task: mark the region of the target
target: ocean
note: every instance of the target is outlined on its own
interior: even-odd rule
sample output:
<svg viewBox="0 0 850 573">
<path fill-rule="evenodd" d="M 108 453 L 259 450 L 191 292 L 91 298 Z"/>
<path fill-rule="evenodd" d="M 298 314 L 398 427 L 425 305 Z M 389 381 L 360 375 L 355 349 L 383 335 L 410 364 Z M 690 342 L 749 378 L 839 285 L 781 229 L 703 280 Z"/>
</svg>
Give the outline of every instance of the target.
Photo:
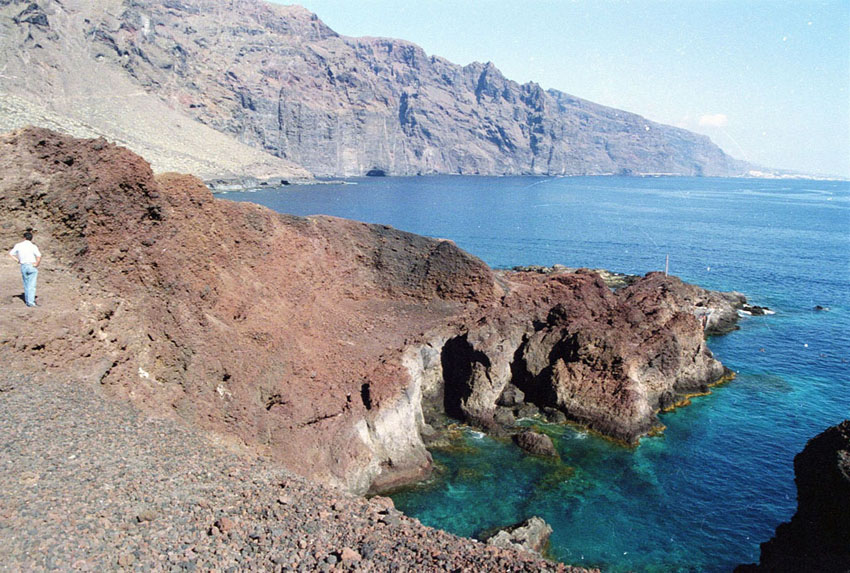
<svg viewBox="0 0 850 573">
<path fill-rule="evenodd" d="M 549 556 L 570 564 L 601 567 L 606 571 L 730 571 L 736 564 L 758 561 L 759 543 L 769 539 L 778 524 L 789 519 L 797 508 L 792 460 L 811 437 L 850 416 L 850 183 L 833 181 L 694 178 L 573 177 L 567 178 L 437 176 L 413 178 L 360 178 L 341 184 L 314 185 L 222 195 L 231 200 L 256 202 L 281 212 L 299 215 L 324 214 L 390 225 L 410 232 L 450 239 L 494 267 L 560 264 L 638 274 L 664 269 L 668 255 L 670 273 L 710 289 L 743 291 L 753 304 L 771 307 L 777 314 L 742 318 L 739 331 L 709 340 L 711 350 L 738 378 L 662 418 L 667 427 L 662 436 L 643 439 L 637 448 L 627 449 L 573 427 L 548 426 L 563 460 L 559 463 L 524 456 L 512 445 L 467 429 L 454 449 L 432 452 L 439 468 L 431 480 L 392 495 L 397 507 L 426 524 L 471 538 L 537 514 L 553 526 Z"/>
</svg>

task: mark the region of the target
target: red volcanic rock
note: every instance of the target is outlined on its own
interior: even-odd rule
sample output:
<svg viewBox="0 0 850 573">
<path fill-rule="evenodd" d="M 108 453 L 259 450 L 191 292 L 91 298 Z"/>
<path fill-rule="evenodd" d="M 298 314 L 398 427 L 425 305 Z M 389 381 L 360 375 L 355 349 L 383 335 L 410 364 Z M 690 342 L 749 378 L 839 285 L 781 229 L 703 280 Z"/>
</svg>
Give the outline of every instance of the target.
<svg viewBox="0 0 850 573">
<path fill-rule="evenodd" d="M 58 293 L 37 319 L 25 314 L 5 333 L 0 353 L 4 366 L 23 371 L 69 368 L 87 373 L 107 390 L 157 414 L 174 414 L 194 425 L 257 448 L 296 471 L 359 492 L 391 486 L 425 476 L 432 462 L 420 436 L 433 409 L 489 427 L 504 389 L 538 406 L 560 409 L 568 418 L 631 442 L 655 426 L 657 409 L 676 403 L 680 394 L 704 389 L 724 373 L 704 344 L 698 309 L 703 291 L 670 277 L 651 275 L 614 294 L 596 273 L 494 273 L 485 264 L 452 244 L 380 226 L 326 217 L 303 218 L 278 214 L 257 205 L 216 200 L 195 177 L 173 174 L 154 176 L 144 159 L 102 140 L 77 140 L 40 129 L 28 129 L 0 137 L 0 239 L 11 245 L 26 227 L 34 227 L 45 258 L 47 285 Z"/>
<path fill-rule="evenodd" d="M 382 354 L 465 309 L 469 301 L 489 302 L 495 289 L 490 269 L 449 242 L 433 240 L 388 228 L 324 217 L 306 219 L 281 215 L 259 206 L 215 200 L 201 182 L 190 176 L 168 174 L 154 178 L 146 162 L 131 152 L 99 140 L 74 140 L 37 128 L 6 135 L 0 142 L 0 191 L 5 243 L 33 226 L 51 264 L 65 267 L 85 282 L 104 308 L 91 309 L 92 336 L 83 336 L 76 352 L 109 359 L 99 378 L 106 388 L 154 411 L 172 411 L 191 422 L 262 448 L 297 471 L 364 491 L 380 471 L 382 463 L 407 476 L 423 475 L 431 459 L 418 437 L 413 414 L 394 420 L 392 409 L 413 407 L 404 392 L 410 381 L 401 367 L 380 369 Z M 394 425 L 392 443 L 383 446 L 388 424 Z"/>
<path fill-rule="evenodd" d="M 607 435 L 631 443 L 658 426 L 657 412 L 678 403 L 686 394 L 707 392 L 709 386 L 723 378 L 725 370 L 707 348 L 694 304 L 683 297 L 692 287 L 675 278 L 653 273 L 614 294 L 595 272 L 581 271 L 561 274 L 515 273 L 508 276 L 509 293 L 504 297 L 502 306 L 484 309 L 475 320 L 469 320 L 445 344 L 441 355 L 445 390 L 430 391 L 431 402 L 442 399 L 448 414 L 474 421 L 486 427 L 491 424 L 503 392 L 512 392 L 511 382 L 523 392 L 528 402 L 562 411 L 567 417 Z"/>
</svg>

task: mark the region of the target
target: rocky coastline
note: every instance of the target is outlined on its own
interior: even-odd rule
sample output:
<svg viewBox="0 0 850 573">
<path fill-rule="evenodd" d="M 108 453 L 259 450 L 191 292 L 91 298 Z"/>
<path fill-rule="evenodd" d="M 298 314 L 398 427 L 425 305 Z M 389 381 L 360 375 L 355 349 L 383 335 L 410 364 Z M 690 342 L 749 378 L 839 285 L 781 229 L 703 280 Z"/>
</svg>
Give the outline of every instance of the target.
<svg viewBox="0 0 850 573">
<path fill-rule="evenodd" d="M 294 184 L 310 184 L 315 183 L 315 180 L 306 178 L 300 179 L 296 178 L 294 179 L 281 177 L 261 178 L 247 176 L 238 178 L 218 178 L 205 180 L 204 183 L 213 193 L 220 193 L 236 191 L 247 191 L 268 188 L 276 188 L 285 187 Z"/>
<path fill-rule="evenodd" d="M 0 355 L 8 370 L 36 380 L 62 376 L 79 380 L 80 390 L 127 402 L 148 415 L 172 419 L 259 454 L 297 474 L 357 494 L 390 488 L 425 477 L 433 464 L 425 442 L 437 434 L 446 415 L 492 432 L 515 432 L 515 418 L 540 413 L 558 422 L 571 421 L 628 444 L 661 429 L 657 415 L 729 376 L 704 343 L 706 336 L 733 326 L 743 297 L 710 292 L 662 273 L 651 273 L 613 291 L 599 273 L 583 269 L 494 271 L 449 241 L 426 238 L 386 227 L 326 217 L 303 218 L 277 214 L 258 206 L 217 200 L 196 177 L 173 174 L 154 176 L 144 159 L 102 140 L 79 140 L 32 127 L 0 137 L 0 237 L 8 243 L 26 226 L 34 229 L 62 295 L 46 302 L 38 319 L 22 315 L 3 336 Z"/>
<path fill-rule="evenodd" d="M 411 376 L 421 384 L 425 422 L 439 424 L 445 414 L 493 433 L 517 432 L 516 418 L 539 416 L 555 422 L 573 421 L 606 436 L 634 446 L 641 436 L 662 430 L 656 414 L 685 402 L 689 395 L 708 393 L 709 387 L 732 376 L 708 351 L 700 317 L 701 309 L 716 309 L 715 314 L 738 318 L 731 304 L 723 297 L 656 272 L 640 278 L 628 288 L 613 292 L 596 272 L 581 270 L 554 274 L 520 272 L 502 273 L 501 278 L 514 289 L 502 302 L 510 311 L 487 309 L 415 350 L 421 358 L 410 362 Z"/>
</svg>

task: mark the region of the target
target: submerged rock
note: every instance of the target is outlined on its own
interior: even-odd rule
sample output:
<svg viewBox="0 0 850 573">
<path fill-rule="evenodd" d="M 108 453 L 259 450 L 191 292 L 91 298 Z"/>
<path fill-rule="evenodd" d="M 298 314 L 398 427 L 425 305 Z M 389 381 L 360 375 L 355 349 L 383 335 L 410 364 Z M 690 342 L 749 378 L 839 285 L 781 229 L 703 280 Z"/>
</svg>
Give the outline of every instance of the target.
<svg viewBox="0 0 850 573">
<path fill-rule="evenodd" d="M 515 525 L 501 530 L 486 539 L 488 545 L 525 551 L 541 556 L 549 542 L 550 536 L 553 530 L 542 518 L 535 516 Z"/>
<path fill-rule="evenodd" d="M 528 453 L 541 456 L 558 458 L 559 455 L 551 438 L 547 435 L 529 430 L 527 430 L 519 434 L 513 435 L 513 441 L 521 448 Z"/>
</svg>

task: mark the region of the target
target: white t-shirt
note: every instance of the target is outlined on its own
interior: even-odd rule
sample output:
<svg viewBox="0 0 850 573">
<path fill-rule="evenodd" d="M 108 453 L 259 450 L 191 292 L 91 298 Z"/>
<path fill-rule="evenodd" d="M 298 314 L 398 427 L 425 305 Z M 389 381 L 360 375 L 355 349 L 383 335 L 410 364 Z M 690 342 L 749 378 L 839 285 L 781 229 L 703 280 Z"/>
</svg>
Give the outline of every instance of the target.
<svg viewBox="0 0 850 573">
<path fill-rule="evenodd" d="M 9 254 L 18 258 L 20 264 L 35 264 L 38 258 L 42 256 L 37 246 L 28 240 L 24 240 L 13 247 Z"/>
</svg>

